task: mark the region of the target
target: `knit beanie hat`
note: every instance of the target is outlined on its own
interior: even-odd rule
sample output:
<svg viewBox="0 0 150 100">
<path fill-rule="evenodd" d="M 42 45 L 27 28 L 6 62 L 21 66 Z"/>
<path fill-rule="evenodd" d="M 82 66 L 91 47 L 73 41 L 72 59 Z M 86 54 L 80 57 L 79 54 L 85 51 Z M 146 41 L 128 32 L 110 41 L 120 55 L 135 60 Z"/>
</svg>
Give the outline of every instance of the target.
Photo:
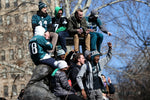
<svg viewBox="0 0 150 100">
<path fill-rule="evenodd" d="M 98 12 L 96 10 L 92 10 L 90 16 L 91 17 L 98 17 Z"/>
<path fill-rule="evenodd" d="M 42 27 L 42 26 L 39 26 L 35 27 L 35 32 L 34 36 L 38 35 L 43 36 L 44 36 L 45 31 L 46 32 L 45 28 Z"/>
<path fill-rule="evenodd" d="M 84 53 L 85 58 L 88 58 L 86 57 L 92 53 L 88 50 L 87 49 Z"/>
<path fill-rule="evenodd" d="M 57 66 L 60 70 L 61 69 L 68 67 L 67 62 L 63 60 L 59 60 Z"/>
<path fill-rule="evenodd" d="M 47 5 L 45 3 L 41 2 L 39 2 L 39 6 L 38 4 L 39 10 L 40 10 L 45 7 L 47 7 Z"/>
<path fill-rule="evenodd" d="M 61 49 L 57 51 L 57 56 L 65 55 L 65 51 L 62 49 Z"/>
<path fill-rule="evenodd" d="M 93 57 L 99 55 L 100 57 L 101 54 L 96 50 L 95 50 L 91 52 L 91 57 Z"/>
</svg>

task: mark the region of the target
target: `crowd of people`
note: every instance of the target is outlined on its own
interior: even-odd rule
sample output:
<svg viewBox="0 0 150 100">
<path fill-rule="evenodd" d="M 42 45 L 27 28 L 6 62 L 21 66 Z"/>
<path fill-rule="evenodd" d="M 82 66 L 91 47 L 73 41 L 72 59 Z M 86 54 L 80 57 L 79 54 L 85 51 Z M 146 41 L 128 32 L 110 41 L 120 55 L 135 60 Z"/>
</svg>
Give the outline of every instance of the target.
<svg viewBox="0 0 150 100">
<path fill-rule="evenodd" d="M 55 7 L 55 17 L 51 18 L 52 17 L 48 15 L 47 11 L 47 6 L 44 2 L 39 2 L 39 9 L 36 14 L 32 16 L 32 20 L 33 36 L 29 43 L 29 47 L 31 58 L 35 65 L 43 64 L 47 65 L 53 69 L 53 73 L 51 73 L 51 85 L 53 85 L 52 92 L 55 96 L 61 98 L 61 100 L 113 100 L 110 98 L 110 94 L 114 94 L 115 90 L 110 78 L 108 78 L 108 84 L 106 78 L 102 73 L 104 67 L 110 60 L 112 56 L 112 44 L 108 41 L 108 51 L 107 55 L 103 58 L 99 57 L 102 55 L 101 50 L 101 46 L 103 39 L 103 34 L 98 32 L 97 31 L 97 26 L 103 32 L 111 36 L 111 33 L 106 30 L 101 21 L 98 17 L 98 13 L 95 10 L 91 11 L 90 16 L 86 17 L 83 16 L 83 10 L 79 8 L 75 12 L 70 18 L 63 17 L 63 9 L 60 7 Z M 64 38 L 69 37 L 73 37 L 74 43 L 74 50 L 67 52 L 66 43 L 66 39 Z M 84 53 L 79 53 L 79 37 L 84 37 L 85 49 Z M 58 58 L 52 58 L 51 55 L 55 50 L 58 41 L 61 46 L 56 52 Z"/>
</svg>

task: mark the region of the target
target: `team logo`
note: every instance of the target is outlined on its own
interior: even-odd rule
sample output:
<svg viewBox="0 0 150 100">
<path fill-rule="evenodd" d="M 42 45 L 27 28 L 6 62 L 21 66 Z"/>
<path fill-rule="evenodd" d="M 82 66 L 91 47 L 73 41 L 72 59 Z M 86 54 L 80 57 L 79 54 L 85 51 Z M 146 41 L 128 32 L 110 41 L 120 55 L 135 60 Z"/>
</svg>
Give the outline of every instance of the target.
<svg viewBox="0 0 150 100">
<path fill-rule="evenodd" d="M 47 21 L 44 21 L 44 24 L 47 25 Z"/>
</svg>

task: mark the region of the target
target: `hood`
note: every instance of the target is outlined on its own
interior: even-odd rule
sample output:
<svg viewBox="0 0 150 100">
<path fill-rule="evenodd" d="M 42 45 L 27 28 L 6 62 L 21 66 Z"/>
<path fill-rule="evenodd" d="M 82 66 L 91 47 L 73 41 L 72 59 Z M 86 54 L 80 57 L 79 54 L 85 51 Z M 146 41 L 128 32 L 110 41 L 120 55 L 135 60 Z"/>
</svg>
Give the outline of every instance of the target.
<svg viewBox="0 0 150 100">
<path fill-rule="evenodd" d="M 43 36 L 44 36 L 44 34 L 46 30 L 41 26 L 37 26 L 36 28 L 35 26 L 35 32 L 34 36 L 38 35 Z"/>
<path fill-rule="evenodd" d="M 63 13 L 63 9 L 60 7 L 55 7 L 55 18 L 57 15 L 59 10 L 62 10 Z"/>
</svg>

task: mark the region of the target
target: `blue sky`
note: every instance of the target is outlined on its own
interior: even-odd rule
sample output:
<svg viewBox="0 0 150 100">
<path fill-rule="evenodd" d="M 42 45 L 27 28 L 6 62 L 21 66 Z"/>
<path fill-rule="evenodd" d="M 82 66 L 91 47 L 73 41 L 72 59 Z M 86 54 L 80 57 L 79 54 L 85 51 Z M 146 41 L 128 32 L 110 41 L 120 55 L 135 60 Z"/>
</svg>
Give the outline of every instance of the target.
<svg viewBox="0 0 150 100">
<path fill-rule="evenodd" d="M 128 18 L 124 12 L 128 12 L 127 13 L 131 19 L 134 27 L 139 36 L 142 37 L 144 33 L 144 35 L 146 39 L 149 35 L 150 37 L 149 31 L 150 33 L 150 12 L 150 7 L 147 6 L 147 5 L 140 3 L 131 3 L 131 1 L 129 0 L 128 1 L 122 2 L 108 6 L 99 10 L 98 9 L 100 19 L 105 25 L 109 32 L 110 31 L 112 34 L 112 36 L 109 36 L 104 33 L 103 32 L 104 38 L 102 45 L 102 52 L 105 53 L 106 53 L 108 49 L 107 46 L 107 42 L 112 42 L 113 48 L 113 56 L 111 60 L 108 65 L 112 68 L 114 68 L 119 71 L 125 68 L 128 64 L 128 63 L 132 62 L 132 60 L 135 54 L 136 54 L 143 48 L 138 48 L 134 47 L 137 46 L 136 43 L 142 47 L 143 47 L 143 44 L 135 34 L 135 33 L 132 28 L 131 25 L 130 21 L 128 21 Z M 97 3 L 97 0 L 92 0 L 92 3 L 89 9 L 88 10 L 86 15 L 89 15 L 90 11 L 102 5 L 102 1 L 100 0 Z M 104 69 L 103 73 L 107 76 L 110 76 L 116 83 L 115 78 L 117 77 L 113 75 L 113 70 Z M 105 0 L 105 2 L 109 2 L 113 0 Z M 131 37 L 131 36 L 135 38 L 135 40 L 132 38 Z M 118 25 L 119 22 L 122 25 Z M 83 3 L 84 4 L 85 0 Z"/>
<path fill-rule="evenodd" d="M 150 8 L 146 5 L 141 3 L 137 3 L 121 2 L 122 3 L 118 3 L 111 6 L 106 7 L 100 10 L 99 9 L 100 14 L 100 18 L 102 22 L 104 22 L 105 25 L 108 30 L 108 31 L 112 32 L 112 36 L 109 37 L 109 36 L 103 33 L 104 35 L 104 39 L 102 45 L 102 52 L 106 52 L 108 48 L 104 48 L 107 46 L 107 42 L 111 41 L 114 47 L 113 50 L 113 56 L 111 60 L 108 65 L 111 67 L 117 69 L 115 70 L 120 70 L 125 68 L 125 65 L 126 67 L 128 63 L 132 62 L 132 60 L 135 54 L 137 54 L 140 50 L 142 48 L 136 48 L 132 45 L 138 46 L 136 44 L 136 42 L 139 46 L 144 47 L 143 44 L 135 34 L 131 26 L 131 24 L 128 20 L 128 19 L 125 15 L 124 11 L 126 11 L 129 16 L 133 21 L 133 25 L 137 33 L 140 37 L 142 37 L 144 33 L 145 38 L 149 36 L 150 36 L 150 23 L 149 25 L 150 19 L 150 12 L 149 14 Z M 113 74 L 112 76 L 112 71 L 107 69 L 102 72 L 107 76 L 111 76 L 110 77 L 115 80 L 116 77 Z M 95 8 L 91 8 L 94 9 L 102 4 L 101 3 L 101 1 L 99 4 L 95 4 Z M 118 23 L 124 24 L 122 28 L 121 25 L 119 27 Z M 135 40 L 129 37 L 129 35 L 135 38 Z M 121 56 L 117 55 L 119 54 L 123 55 Z M 114 38 L 117 37 L 121 39 Z M 121 8 L 124 7 L 124 9 Z M 99 32 L 101 32 L 100 30 Z M 117 81 L 113 81 L 115 82 Z"/>
</svg>

